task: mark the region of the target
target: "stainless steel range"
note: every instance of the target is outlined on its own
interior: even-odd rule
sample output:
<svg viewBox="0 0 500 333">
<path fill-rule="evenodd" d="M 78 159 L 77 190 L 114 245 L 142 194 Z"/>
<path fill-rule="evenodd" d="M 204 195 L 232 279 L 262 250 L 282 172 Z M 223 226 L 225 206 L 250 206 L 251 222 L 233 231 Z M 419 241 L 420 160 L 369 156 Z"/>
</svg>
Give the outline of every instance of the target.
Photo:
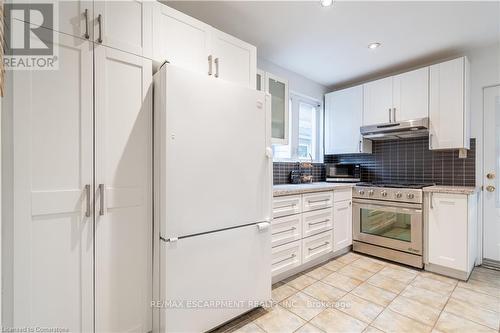
<svg viewBox="0 0 500 333">
<path fill-rule="evenodd" d="M 353 189 L 353 247 L 354 251 L 360 252 L 384 258 L 416 267 L 423 268 L 422 254 L 423 250 L 423 199 L 422 188 L 434 184 L 406 184 L 358 183 Z"/>
</svg>

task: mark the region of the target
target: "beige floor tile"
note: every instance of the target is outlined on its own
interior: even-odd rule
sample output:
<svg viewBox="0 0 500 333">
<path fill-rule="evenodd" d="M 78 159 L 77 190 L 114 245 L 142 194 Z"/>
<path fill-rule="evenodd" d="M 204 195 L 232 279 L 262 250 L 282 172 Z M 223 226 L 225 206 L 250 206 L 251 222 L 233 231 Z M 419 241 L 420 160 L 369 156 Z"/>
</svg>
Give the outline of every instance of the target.
<svg viewBox="0 0 500 333">
<path fill-rule="evenodd" d="M 353 278 L 335 272 L 323 279 L 322 281 L 335 287 L 346 291 L 350 291 L 362 283 L 362 281 L 357 279 Z"/>
<path fill-rule="evenodd" d="M 336 260 L 345 264 L 349 264 L 361 258 L 361 256 L 352 252 L 350 252 L 346 254 L 337 258 L 336 259 Z"/>
<path fill-rule="evenodd" d="M 334 272 L 328 269 L 323 266 L 319 266 L 319 267 L 313 269 L 306 272 L 305 273 L 305 274 L 318 280 L 320 280 Z"/>
<path fill-rule="evenodd" d="M 387 266 L 398 270 L 407 272 L 409 273 L 418 274 L 421 270 L 411 267 L 397 263 L 393 262 L 389 262 L 388 261 Z"/>
<path fill-rule="evenodd" d="M 428 278 L 420 276 L 417 276 L 411 283 L 413 286 L 432 291 L 438 293 L 442 295 L 450 295 L 453 290 L 454 290 L 455 286 L 451 284 Z"/>
<path fill-rule="evenodd" d="M 382 306 L 375 304 L 356 296 L 352 294 L 348 294 L 341 299 L 340 299 L 339 303 L 346 306 L 338 306 L 337 310 L 341 311 L 351 316 L 368 323 L 372 322 L 384 309 Z"/>
<path fill-rule="evenodd" d="M 253 322 L 250 322 L 242 327 L 237 329 L 232 332 L 236 333 L 265 333 L 265 331 L 263 330 Z"/>
<path fill-rule="evenodd" d="M 464 318 L 456 316 L 447 312 L 443 312 L 438 320 L 436 324 L 435 329 L 444 333 L 494 333 L 498 332 L 487 327 L 473 322 Z"/>
<path fill-rule="evenodd" d="M 371 277 L 375 273 L 364 269 L 353 266 L 353 264 L 351 264 L 344 267 L 337 271 L 339 273 L 350 277 L 353 278 L 364 281 Z M 362 259 L 357 260 L 358 261 Z"/>
<path fill-rule="evenodd" d="M 429 332 L 432 330 L 432 326 L 425 325 L 419 322 L 401 315 L 389 309 L 385 309 L 377 318 L 371 325 L 385 332 L 398 332 L 396 333 L 405 332 L 417 333 L 420 332 Z"/>
<path fill-rule="evenodd" d="M 354 289 L 352 292 L 355 295 L 382 306 L 387 306 L 398 294 L 379 288 L 374 286 L 368 283 L 363 283 L 363 284 Z"/>
<path fill-rule="evenodd" d="M 305 324 L 304 320 L 298 316 L 285 309 L 280 306 L 275 306 L 274 308 L 262 316 L 252 321 L 268 333 L 275 333 L 292 332 L 300 327 Z"/>
<path fill-rule="evenodd" d="M 441 282 L 450 283 L 448 284 L 456 285 L 458 282 L 458 280 L 452 278 L 437 274 L 423 271 L 419 273 L 419 276 L 421 276 L 425 278 L 428 278 L 437 280 Z"/>
<path fill-rule="evenodd" d="M 463 317 L 467 319 L 491 328 L 499 330 L 500 326 L 500 313 L 489 310 L 479 307 L 475 304 L 456 299 L 451 297 L 448 302 L 444 309 L 445 312 L 453 314 L 457 316 Z"/>
<path fill-rule="evenodd" d="M 293 288 L 286 284 L 284 284 L 276 288 L 272 289 L 272 298 L 274 302 L 280 302 L 298 292 L 299 291 L 294 288 Z"/>
<path fill-rule="evenodd" d="M 433 307 L 440 310 L 444 307 L 448 299 L 448 295 L 442 295 L 435 292 L 420 288 L 411 285 L 407 285 L 409 286 L 400 294 L 403 296 L 421 303 L 427 306 Z"/>
<path fill-rule="evenodd" d="M 457 286 L 465 288 L 478 292 L 493 296 L 500 298 L 500 288 L 488 282 L 469 279 L 467 282 L 459 281 Z"/>
<path fill-rule="evenodd" d="M 384 332 L 372 326 L 368 326 L 363 332 L 364 333 L 384 333 Z"/>
<path fill-rule="evenodd" d="M 323 333 L 324 331 L 308 323 L 307 323 L 295 331 L 295 333 Z"/>
<path fill-rule="evenodd" d="M 378 287 L 395 293 L 399 293 L 406 288 L 407 284 L 398 280 L 393 279 L 378 273 L 368 279 L 367 282 L 373 285 Z"/>
<path fill-rule="evenodd" d="M 500 271 L 495 270 L 482 267 L 475 267 L 471 275 L 471 279 L 477 280 L 485 282 L 489 282 L 497 286 L 500 284 Z"/>
<path fill-rule="evenodd" d="M 407 298 L 403 296 L 399 296 L 390 303 L 389 308 L 393 311 L 410 318 L 418 321 L 429 326 L 433 326 L 437 320 L 442 310 L 432 307 L 428 306 L 411 299 Z"/>
<path fill-rule="evenodd" d="M 382 262 L 374 260 L 367 258 L 360 258 L 360 259 L 353 262 L 352 265 L 358 268 L 364 269 L 371 272 L 375 273 L 379 271 L 385 267 L 385 266 Z"/>
<path fill-rule="evenodd" d="M 498 312 L 500 312 L 500 298 L 485 294 L 476 292 L 472 290 L 460 287 L 457 287 L 452 294 L 453 298 L 471 303 L 482 308 Z"/>
<path fill-rule="evenodd" d="M 341 332 L 343 333 L 348 332 L 353 333 L 358 332 L 362 332 L 366 328 L 367 324 L 344 313 L 340 311 L 333 309 L 326 309 L 317 316 L 311 320 L 311 324 L 318 327 L 326 332 Z"/>
<path fill-rule="evenodd" d="M 333 303 L 345 295 L 347 292 L 343 290 L 334 287 L 328 284 L 321 281 L 318 281 L 302 290 L 305 293 L 319 300 L 326 302 Z"/>
<path fill-rule="evenodd" d="M 334 259 L 324 264 L 323 265 L 322 267 L 332 271 L 336 271 L 340 269 L 346 265 L 345 263 L 338 261 Z"/>
<path fill-rule="evenodd" d="M 309 276 L 300 274 L 302 275 L 296 275 L 291 277 L 284 280 L 283 281 L 289 286 L 298 290 L 301 290 L 317 281 L 317 280 Z"/>
<path fill-rule="evenodd" d="M 280 303 L 282 307 L 297 315 L 303 319 L 308 321 L 321 312 L 324 308 L 324 304 L 320 301 L 302 292 L 298 292 L 298 293 L 288 298 Z"/>
<path fill-rule="evenodd" d="M 393 266 L 388 266 L 383 268 L 378 274 L 380 274 L 386 277 L 394 279 L 400 281 L 404 283 L 408 283 L 412 281 L 417 275 L 417 272 L 405 269 L 400 269 Z"/>
</svg>

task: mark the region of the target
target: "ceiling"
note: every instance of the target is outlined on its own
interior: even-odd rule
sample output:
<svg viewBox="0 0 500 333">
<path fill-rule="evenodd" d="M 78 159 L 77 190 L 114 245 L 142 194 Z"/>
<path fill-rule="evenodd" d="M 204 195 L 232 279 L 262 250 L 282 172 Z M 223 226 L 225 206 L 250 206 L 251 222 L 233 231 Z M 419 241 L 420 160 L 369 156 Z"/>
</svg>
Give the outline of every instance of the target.
<svg viewBox="0 0 500 333">
<path fill-rule="evenodd" d="M 337 1 L 330 7 L 322 7 L 318 1 L 276 1 L 167 1 L 168 5 L 228 33 L 257 46 L 258 56 L 328 87 L 338 87 L 407 68 L 424 64 L 458 54 L 464 50 L 489 45 L 500 42 L 500 2 L 426 1 L 413 2 L 403 1 L 384 2 L 374 1 L 367 2 Z M 380 42 L 383 46 L 374 50 L 367 49 L 370 42 Z"/>
</svg>

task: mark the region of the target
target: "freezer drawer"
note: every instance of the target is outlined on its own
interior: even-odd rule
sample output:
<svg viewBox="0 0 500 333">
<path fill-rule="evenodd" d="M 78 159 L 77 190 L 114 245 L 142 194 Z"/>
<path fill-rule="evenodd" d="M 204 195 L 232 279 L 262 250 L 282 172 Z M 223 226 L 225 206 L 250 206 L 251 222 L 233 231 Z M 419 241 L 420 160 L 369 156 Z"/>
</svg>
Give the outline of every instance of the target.
<svg viewBox="0 0 500 333">
<path fill-rule="evenodd" d="M 332 251 L 333 236 L 333 232 L 331 230 L 303 239 L 302 242 L 302 255 L 303 263 L 305 263 Z"/>
<path fill-rule="evenodd" d="M 271 265 L 270 228 L 260 231 L 256 225 L 251 225 L 228 230 L 181 239 L 175 242 L 161 242 L 160 265 L 160 302 L 165 301 L 173 306 L 160 308 L 160 332 L 205 332 L 257 306 L 249 302 L 270 300 L 271 294 Z M 243 301 L 238 305 L 227 303 L 210 307 L 200 306 L 202 301 Z"/>
<path fill-rule="evenodd" d="M 289 195 L 291 196 L 275 197 L 273 200 L 273 218 L 291 215 L 301 213 L 302 206 L 302 202 L 301 195 Z"/>
<path fill-rule="evenodd" d="M 300 240 L 272 248 L 272 276 L 275 276 L 279 274 L 287 271 L 295 267 L 299 266 L 302 262 L 302 245 Z"/>
<path fill-rule="evenodd" d="M 333 201 L 333 191 L 326 191 L 328 192 L 323 192 L 307 194 L 304 194 L 302 198 L 303 199 L 302 210 L 303 212 L 321 209 L 329 207 L 332 207 Z"/>
<path fill-rule="evenodd" d="M 293 215 L 277 218 L 272 221 L 271 234 L 271 241 L 272 247 L 288 243 L 302 238 L 302 214 Z"/>
<path fill-rule="evenodd" d="M 333 208 L 327 208 L 325 209 L 302 213 L 303 233 L 303 237 L 307 237 L 329 230 L 333 228 Z"/>
</svg>

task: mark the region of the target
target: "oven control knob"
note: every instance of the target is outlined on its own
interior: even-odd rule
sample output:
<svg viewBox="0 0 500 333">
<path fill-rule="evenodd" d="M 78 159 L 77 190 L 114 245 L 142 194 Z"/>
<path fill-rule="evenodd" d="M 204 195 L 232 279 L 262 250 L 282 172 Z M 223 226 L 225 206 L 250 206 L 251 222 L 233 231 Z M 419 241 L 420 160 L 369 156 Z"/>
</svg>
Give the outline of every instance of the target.
<svg viewBox="0 0 500 333">
<path fill-rule="evenodd" d="M 408 199 L 414 199 L 415 195 L 412 193 L 408 193 L 407 196 Z"/>
<path fill-rule="evenodd" d="M 361 195 L 364 195 L 365 193 L 365 191 L 364 190 L 360 190 L 357 192 Z"/>
<path fill-rule="evenodd" d="M 374 192 L 374 190 L 371 190 L 367 193 L 371 196 L 373 196 Z"/>
<path fill-rule="evenodd" d="M 396 194 L 396 198 L 401 198 L 402 197 L 402 193 L 401 192 L 397 192 Z"/>
<path fill-rule="evenodd" d="M 381 194 L 383 197 L 387 197 L 387 190 L 386 192 L 385 190 L 381 192 Z"/>
</svg>

